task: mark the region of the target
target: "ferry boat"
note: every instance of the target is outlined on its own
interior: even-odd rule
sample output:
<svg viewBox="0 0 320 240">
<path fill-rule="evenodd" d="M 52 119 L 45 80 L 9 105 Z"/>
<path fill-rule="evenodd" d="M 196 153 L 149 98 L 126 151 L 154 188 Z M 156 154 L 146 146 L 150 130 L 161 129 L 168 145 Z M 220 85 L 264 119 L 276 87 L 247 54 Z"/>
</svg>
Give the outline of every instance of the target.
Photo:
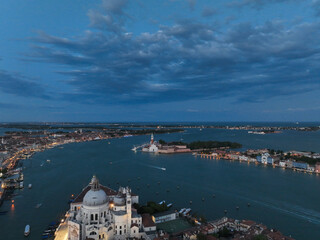
<svg viewBox="0 0 320 240">
<path fill-rule="evenodd" d="M 27 237 L 30 233 L 30 225 L 26 225 L 25 228 L 24 235 Z"/>
</svg>

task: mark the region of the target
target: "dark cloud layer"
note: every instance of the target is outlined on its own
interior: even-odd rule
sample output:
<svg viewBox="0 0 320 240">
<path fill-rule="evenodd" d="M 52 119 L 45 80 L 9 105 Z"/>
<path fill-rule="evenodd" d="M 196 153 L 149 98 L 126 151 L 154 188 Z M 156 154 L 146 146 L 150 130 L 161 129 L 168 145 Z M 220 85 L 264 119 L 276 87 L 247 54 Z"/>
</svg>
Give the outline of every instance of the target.
<svg viewBox="0 0 320 240">
<path fill-rule="evenodd" d="M 281 3 L 290 2 L 299 1 L 297 0 L 235 0 L 227 4 L 232 7 L 251 7 L 256 9 L 260 9 L 266 5 L 276 3 Z"/>
<path fill-rule="evenodd" d="M 254 26 L 248 23 L 238 24 L 225 31 L 219 30 L 214 26 L 193 21 L 181 21 L 172 26 L 160 26 L 158 31 L 151 33 L 143 33 L 136 35 L 125 31 L 125 21 L 128 17 L 123 9 L 127 1 L 108 1 L 108 5 L 103 4 L 102 10 L 89 10 L 89 15 L 93 29 L 87 31 L 81 38 L 63 38 L 40 33 L 35 40 L 36 46 L 28 57 L 32 61 L 44 61 L 61 64 L 69 69 L 60 71 L 65 77 L 66 83 L 78 90 L 61 96 L 65 100 L 93 103 L 125 103 L 168 102 L 195 99 L 212 99 L 230 96 L 234 97 L 241 101 L 256 102 L 275 97 L 288 96 L 319 89 L 320 27 L 319 23 L 307 23 L 294 26 L 289 28 L 277 22 L 269 22 L 260 26 Z M 249 4 L 266 3 L 262 0 L 245 0 Z M 11 92 L 13 86 L 6 90 Z"/>
<path fill-rule="evenodd" d="M 6 93 L 14 95 L 20 97 L 29 97 L 44 98 L 48 99 L 50 98 L 45 92 L 45 90 L 42 85 L 27 78 L 18 74 L 10 73 L 6 71 L 0 70 L 0 91 Z M 0 106 L 2 107 L 7 106 L 7 107 L 11 105 L 5 104 L 4 104 Z"/>
<path fill-rule="evenodd" d="M 316 16 L 319 17 L 320 17 L 320 0 L 313 0 L 312 3 L 312 8 L 314 9 L 315 13 Z"/>
</svg>

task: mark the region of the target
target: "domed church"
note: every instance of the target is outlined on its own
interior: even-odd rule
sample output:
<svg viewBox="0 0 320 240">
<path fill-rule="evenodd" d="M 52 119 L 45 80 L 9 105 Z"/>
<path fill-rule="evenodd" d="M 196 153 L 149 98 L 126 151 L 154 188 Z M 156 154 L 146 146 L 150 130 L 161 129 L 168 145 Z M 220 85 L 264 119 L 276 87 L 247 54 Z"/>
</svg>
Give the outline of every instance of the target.
<svg viewBox="0 0 320 240">
<path fill-rule="evenodd" d="M 142 222 L 142 218 L 132 206 L 133 203 L 138 203 L 139 201 L 138 196 L 131 193 L 131 189 L 120 187 L 118 192 L 99 184 L 97 177 L 94 175 L 90 183 L 74 200 L 70 205 L 68 224 L 68 240 L 84 240 L 113 239 L 117 240 L 132 239 L 142 239 L 146 236 L 143 230 Z"/>
</svg>

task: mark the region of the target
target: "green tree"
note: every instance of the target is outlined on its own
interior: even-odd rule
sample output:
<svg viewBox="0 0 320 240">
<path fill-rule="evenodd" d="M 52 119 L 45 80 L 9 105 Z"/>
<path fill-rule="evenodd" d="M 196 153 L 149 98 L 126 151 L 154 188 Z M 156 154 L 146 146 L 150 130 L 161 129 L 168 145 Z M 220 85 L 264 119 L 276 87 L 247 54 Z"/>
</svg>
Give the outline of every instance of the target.
<svg viewBox="0 0 320 240">
<path fill-rule="evenodd" d="M 268 238 L 264 235 L 260 234 L 256 236 L 252 239 L 255 240 L 268 240 Z"/>
</svg>

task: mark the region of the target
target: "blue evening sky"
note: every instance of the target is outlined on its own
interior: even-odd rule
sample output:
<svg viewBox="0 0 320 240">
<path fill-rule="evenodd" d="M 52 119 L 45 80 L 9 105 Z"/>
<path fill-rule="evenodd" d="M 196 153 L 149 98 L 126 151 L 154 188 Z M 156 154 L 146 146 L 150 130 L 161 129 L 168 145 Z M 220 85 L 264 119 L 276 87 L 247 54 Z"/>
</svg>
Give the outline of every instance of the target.
<svg viewBox="0 0 320 240">
<path fill-rule="evenodd" d="M 320 0 L 135 0 L 20 0 L 8 1 L 0 0 L 0 122 L 15 121 L 320 121 Z"/>
</svg>

